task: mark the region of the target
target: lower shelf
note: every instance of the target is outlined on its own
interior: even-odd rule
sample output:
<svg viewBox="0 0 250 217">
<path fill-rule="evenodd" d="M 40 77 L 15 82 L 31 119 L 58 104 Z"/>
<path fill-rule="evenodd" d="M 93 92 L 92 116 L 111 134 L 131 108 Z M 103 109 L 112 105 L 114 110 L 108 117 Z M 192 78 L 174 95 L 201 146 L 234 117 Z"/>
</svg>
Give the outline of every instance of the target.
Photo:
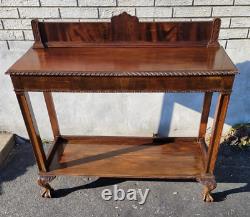
<svg viewBox="0 0 250 217">
<path fill-rule="evenodd" d="M 58 141 L 49 166 L 49 172 L 40 173 L 44 175 L 81 175 L 88 176 L 111 177 L 146 178 L 194 178 L 200 175 L 203 171 L 203 161 L 200 146 L 196 138 L 153 138 L 131 137 L 96 137 L 62 136 Z"/>
</svg>

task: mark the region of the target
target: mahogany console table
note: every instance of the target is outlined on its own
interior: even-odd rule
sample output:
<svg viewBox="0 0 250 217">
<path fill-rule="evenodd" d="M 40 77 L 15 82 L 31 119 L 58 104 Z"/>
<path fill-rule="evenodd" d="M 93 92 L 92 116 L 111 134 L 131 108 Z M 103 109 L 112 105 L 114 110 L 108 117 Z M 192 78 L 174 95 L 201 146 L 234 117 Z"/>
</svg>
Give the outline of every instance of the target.
<svg viewBox="0 0 250 217">
<path fill-rule="evenodd" d="M 137 17 L 124 13 L 120 15 L 112 17 L 111 22 L 93 23 L 89 22 L 77 23 L 42 22 L 33 19 L 32 25 L 35 41 L 33 47 L 14 64 L 7 72 L 11 77 L 17 97 L 32 145 L 39 170 L 38 184 L 44 188 L 42 197 L 51 197 L 51 189 L 49 182 L 57 176 L 62 175 L 113 177 L 189 179 L 196 179 L 204 185 L 203 197 L 204 201 L 213 201 L 211 191 L 217 186 L 213 174 L 220 142 L 223 125 L 235 75 L 238 71 L 218 42 L 218 37 L 221 19 L 217 18 L 212 21 L 192 22 L 139 22 Z M 162 138 L 158 136 L 150 138 L 134 137 L 88 136 L 61 135 L 51 92 L 204 92 L 204 100 L 198 136 L 194 138 Z M 54 143 L 47 156 L 44 151 L 28 94 L 30 92 L 43 92 L 49 116 L 54 137 Z M 219 92 L 218 102 L 215 114 L 212 133 L 209 146 L 205 141 L 205 136 L 211 101 L 213 92 Z"/>
</svg>

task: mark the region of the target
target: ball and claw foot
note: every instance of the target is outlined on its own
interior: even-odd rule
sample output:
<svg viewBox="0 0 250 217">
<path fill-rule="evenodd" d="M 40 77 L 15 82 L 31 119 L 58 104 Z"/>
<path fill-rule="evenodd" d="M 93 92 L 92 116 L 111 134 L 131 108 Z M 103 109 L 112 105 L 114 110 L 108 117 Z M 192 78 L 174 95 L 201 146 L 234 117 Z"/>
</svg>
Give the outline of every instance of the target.
<svg viewBox="0 0 250 217">
<path fill-rule="evenodd" d="M 213 202 L 214 200 L 211 194 L 211 191 L 214 189 L 210 190 L 207 186 L 205 186 L 203 192 L 203 201 L 206 202 Z"/>
<path fill-rule="evenodd" d="M 215 179 L 216 178 L 212 175 L 205 175 L 200 177 L 199 176 L 198 180 L 203 186 L 204 184 L 203 197 L 203 201 L 206 202 L 213 202 L 214 200 L 211 194 L 211 191 L 215 189 L 217 185 Z"/>
<path fill-rule="evenodd" d="M 39 176 L 38 180 L 37 181 L 38 185 L 42 187 L 43 188 L 42 191 L 41 196 L 44 198 L 51 198 L 54 190 L 49 184 L 49 182 L 50 182 L 56 178 L 55 176 Z"/>
</svg>

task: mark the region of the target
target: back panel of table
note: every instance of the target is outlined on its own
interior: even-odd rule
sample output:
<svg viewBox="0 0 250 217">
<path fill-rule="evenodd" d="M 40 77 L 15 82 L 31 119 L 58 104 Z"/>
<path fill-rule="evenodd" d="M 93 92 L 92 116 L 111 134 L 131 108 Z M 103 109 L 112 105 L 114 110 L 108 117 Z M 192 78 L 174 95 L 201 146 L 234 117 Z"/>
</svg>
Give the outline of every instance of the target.
<svg viewBox="0 0 250 217">
<path fill-rule="evenodd" d="M 220 19 L 217 18 L 212 21 L 182 22 L 139 22 L 137 17 L 124 13 L 117 16 L 112 17 L 111 22 L 101 22 L 97 23 L 93 22 L 82 22 L 77 23 L 72 22 L 68 23 L 58 22 L 39 22 L 35 19 L 32 23 L 33 30 L 36 43 L 34 47 L 73 47 L 110 45 L 115 46 L 169 46 L 173 47 L 184 46 L 219 46 L 218 41 L 218 37 L 220 25 Z"/>
</svg>

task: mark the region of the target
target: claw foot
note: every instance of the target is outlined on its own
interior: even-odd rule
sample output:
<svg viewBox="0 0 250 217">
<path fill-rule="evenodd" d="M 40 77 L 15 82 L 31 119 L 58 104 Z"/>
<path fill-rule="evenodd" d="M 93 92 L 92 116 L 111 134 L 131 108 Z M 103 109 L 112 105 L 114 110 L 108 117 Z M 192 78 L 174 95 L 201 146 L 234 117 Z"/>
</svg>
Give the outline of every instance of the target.
<svg viewBox="0 0 250 217">
<path fill-rule="evenodd" d="M 50 182 L 57 177 L 53 176 L 39 176 L 38 180 L 37 181 L 38 185 L 42 187 L 43 188 L 41 194 L 42 197 L 45 198 L 51 198 L 52 196 L 52 194 L 54 190 L 49 184 L 49 182 Z"/>
<path fill-rule="evenodd" d="M 204 185 L 203 196 L 203 201 L 208 202 L 213 202 L 214 200 L 211 194 L 211 191 L 215 189 L 217 185 L 215 179 L 215 177 L 213 175 L 207 174 L 205 175 L 204 175 L 196 179 L 203 185 Z"/>
<path fill-rule="evenodd" d="M 213 202 L 214 200 L 211 194 L 211 190 L 209 190 L 205 185 L 203 193 L 203 201 L 206 202 Z"/>
<path fill-rule="evenodd" d="M 50 189 L 43 189 L 41 195 L 43 198 L 51 198 L 52 197 L 51 194 L 54 190 L 52 188 Z"/>
</svg>

